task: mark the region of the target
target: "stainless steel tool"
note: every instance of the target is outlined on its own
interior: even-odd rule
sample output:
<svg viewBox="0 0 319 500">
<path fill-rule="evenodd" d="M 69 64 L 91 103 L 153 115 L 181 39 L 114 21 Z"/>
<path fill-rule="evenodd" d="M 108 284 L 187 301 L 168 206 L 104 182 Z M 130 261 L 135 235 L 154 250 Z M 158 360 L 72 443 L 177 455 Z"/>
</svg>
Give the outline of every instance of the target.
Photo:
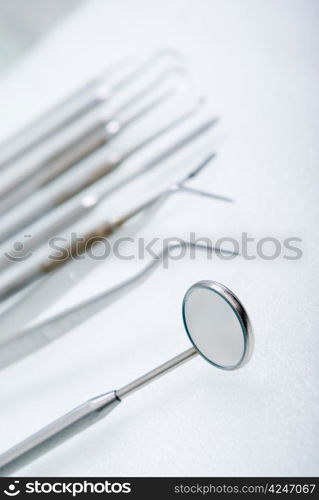
<svg viewBox="0 0 319 500">
<path fill-rule="evenodd" d="M 154 54 L 144 62 L 136 67 L 136 64 L 127 74 L 112 82 L 112 76 L 117 73 L 119 69 L 131 61 L 127 60 L 119 61 L 109 67 L 100 75 L 84 85 L 72 94 L 68 96 L 51 109 L 5 141 L 4 143 L 0 144 L 0 168 L 9 166 L 16 160 L 63 129 L 78 118 L 98 106 L 103 102 L 109 99 L 118 92 L 124 89 L 162 59 L 168 57 L 174 60 L 181 60 L 180 54 L 172 49 L 162 49 Z"/>
<path fill-rule="evenodd" d="M 200 98 L 188 109 L 148 135 L 125 151 L 111 152 L 106 152 L 98 158 L 91 158 L 87 169 L 87 173 L 79 178 L 72 178 L 72 184 L 66 183 L 51 195 L 34 200 L 32 204 L 22 204 L 18 216 L 12 219 L 12 213 L 2 217 L 0 231 L 0 244 L 28 225 L 40 219 L 48 213 L 62 205 L 118 168 L 125 162 L 157 139 L 174 129 L 193 116 L 199 109 L 204 101 Z M 78 203 L 78 207 L 72 206 L 50 224 L 46 225 L 43 231 L 33 234 L 26 244 L 29 250 L 33 249 L 47 238 L 59 231 L 84 214 L 92 208 L 92 196 L 83 193 L 83 197 Z M 149 102 L 147 107 L 140 111 L 143 115 L 160 105 L 170 94 L 164 94 Z M 0 270 L 4 269 L 11 263 L 4 257 L 0 257 Z M 109 193 L 107 189 L 105 196 Z"/>
<path fill-rule="evenodd" d="M 11 175 L 1 180 L 0 191 L 0 213 L 7 211 L 38 190 L 43 188 L 77 163 L 107 143 L 114 137 L 166 99 L 174 92 L 173 88 L 164 90 L 160 95 L 156 95 L 155 91 L 174 74 L 185 76 L 185 71 L 178 67 L 172 67 L 164 71 L 158 76 L 131 95 L 113 109 L 109 103 L 94 109 L 58 135 L 45 157 L 30 155 L 19 161 L 11 171 Z M 135 109 L 138 102 L 142 102 L 140 110 Z M 129 108 L 133 108 L 133 112 L 128 114 Z"/>
<path fill-rule="evenodd" d="M 94 228 L 82 237 L 81 242 L 76 241 L 57 255 L 52 255 L 37 266 L 26 270 L 22 269 L 22 271 L 19 275 L 14 277 L 4 284 L 0 285 L 0 300 L 4 300 L 30 283 L 39 278 L 44 276 L 67 263 L 71 259 L 80 254 L 88 251 L 95 243 L 103 238 L 109 237 L 125 224 L 128 220 L 134 216 L 147 206 L 143 206 L 118 218 L 113 221 L 108 221 Z M 210 129 L 216 122 L 216 118 L 205 121 L 184 135 L 151 160 L 144 165 L 138 170 L 119 183 L 115 188 L 118 189 L 129 182 L 154 168 L 175 153 L 195 140 Z M 101 196 L 91 197 L 79 206 L 72 209 L 78 211 L 87 213 L 95 207 L 106 197 L 105 191 Z M 116 190 L 113 186 L 112 191 Z"/>
<path fill-rule="evenodd" d="M 112 302 L 111 297 L 117 297 L 119 293 L 125 289 L 134 287 L 135 283 L 141 282 L 141 278 L 146 277 L 154 267 L 158 266 L 167 255 L 169 251 L 182 245 L 171 245 L 156 259 L 141 272 L 112 289 L 102 293 L 70 308 L 32 327 L 11 335 L 4 341 L 0 338 L 0 370 L 25 357 L 33 353 L 57 339 L 72 328 L 72 317 L 80 318 L 83 323 L 87 309 L 92 310 L 91 305 L 97 312 L 106 296 L 110 299 L 108 303 Z M 213 153 L 203 161 L 200 166 L 195 169 L 178 183 L 174 184 L 150 200 L 146 202 L 130 212 L 131 218 L 146 210 L 157 208 L 157 211 L 167 199 L 175 193 L 184 192 L 203 197 L 230 202 L 230 199 L 190 187 L 184 184 L 195 177 L 214 157 Z M 206 245 L 195 244 L 184 242 L 185 246 L 191 248 L 196 248 L 212 252 L 221 252 L 221 249 L 213 248 Z M 224 250 L 225 253 L 235 253 L 233 252 L 228 252 Z"/>
<path fill-rule="evenodd" d="M 243 305 L 235 294 L 224 285 L 213 281 L 199 281 L 189 288 L 184 297 L 182 311 L 184 326 L 192 347 L 117 390 L 105 393 L 89 400 L 32 435 L 0 456 L 0 475 L 5 476 L 11 474 L 25 465 L 30 463 L 106 416 L 125 398 L 168 372 L 199 355 L 215 367 L 225 370 L 235 370 L 245 365 L 250 359 L 253 349 L 253 332 L 248 315 Z"/>
</svg>

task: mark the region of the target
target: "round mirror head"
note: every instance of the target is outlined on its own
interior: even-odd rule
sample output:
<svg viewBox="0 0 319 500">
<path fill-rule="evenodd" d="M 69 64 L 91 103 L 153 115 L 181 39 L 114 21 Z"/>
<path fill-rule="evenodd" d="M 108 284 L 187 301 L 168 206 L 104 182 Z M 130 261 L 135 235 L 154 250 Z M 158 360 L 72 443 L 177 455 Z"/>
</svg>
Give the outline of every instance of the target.
<svg viewBox="0 0 319 500">
<path fill-rule="evenodd" d="M 242 304 L 230 289 L 219 283 L 212 281 L 202 281 L 195 284 L 186 292 L 183 302 L 183 320 L 189 338 L 199 354 L 216 367 L 227 370 L 233 370 L 241 367 L 250 359 L 253 347 L 253 332 L 248 316 Z"/>
</svg>

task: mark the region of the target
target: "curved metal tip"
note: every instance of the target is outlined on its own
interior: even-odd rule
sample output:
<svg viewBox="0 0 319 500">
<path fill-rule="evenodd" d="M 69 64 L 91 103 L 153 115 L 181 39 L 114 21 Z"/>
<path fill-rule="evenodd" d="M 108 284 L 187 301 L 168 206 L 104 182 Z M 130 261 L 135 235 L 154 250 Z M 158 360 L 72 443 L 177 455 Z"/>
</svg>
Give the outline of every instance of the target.
<svg viewBox="0 0 319 500">
<path fill-rule="evenodd" d="M 206 156 L 202 163 L 187 175 L 182 181 L 175 185 L 177 190 L 182 190 L 186 192 L 200 196 L 218 200 L 221 201 L 232 203 L 235 201 L 228 197 L 221 195 L 209 192 L 203 191 L 199 189 L 189 187 L 184 185 L 185 182 L 196 177 L 216 156 L 216 153 L 212 152 L 207 156 Z"/>
<path fill-rule="evenodd" d="M 211 152 L 198 167 L 197 167 L 191 172 L 190 172 L 184 180 L 183 182 L 195 177 L 216 157 L 216 153 L 215 152 Z"/>
<path fill-rule="evenodd" d="M 205 197 L 213 199 L 230 203 L 234 203 L 234 200 L 228 197 L 210 192 L 203 191 L 195 188 L 192 188 L 184 186 L 180 186 L 180 188 L 179 189 L 188 193 L 203 197 Z"/>
<path fill-rule="evenodd" d="M 183 66 L 179 65 L 173 65 L 161 71 L 159 75 L 137 96 L 141 97 L 160 86 L 164 82 L 169 81 L 173 77 L 179 77 L 184 81 L 190 77 L 189 70 Z"/>
<path fill-rule="evenodd" d="M 179 66 L 173 66 L 162 71 L 158 76 L 145 86 L 141 88 L 118 106 L 114 113 L 118 118 L 121 114 L 126 112 L 127 108 L 136 105 L 136 103 L 140 101 L 144 101 L 146 96 L 151 95 L 159 88 L 161 87 L 161 84 L 167 80 L 169 80 L 172 75 L 177 75 L 185 80 L 189 75 L 188 71 L 184 68 Z M 130 123 L 144 114 L 143 108 L 125 120 L 125 124 Z M 146 105 L 146 110 L 149 110 L 149 105 Z M 170 91 L 173 92 L 174 88 Z M 155 103 L 156 101 L 156 95 L 155 97 Z"/>
<path fill-rule="evenodd" d="M 123 89 L 137 78 L 144 74 L 143 73 L 147 71 L 158 63 L 160 59 L 164 58 L 168 56 L 171 57 L 173 56 L 175 63 L 177 59 L 177 61 L 181 62 L 185 61 L 185 57 L 175 49 L 161 49 L 154 53 L 147 59 L 143 62 L 134 70 L 127 76 L 115 85 L 115 90 L 117 91 Z"/>
</svg>

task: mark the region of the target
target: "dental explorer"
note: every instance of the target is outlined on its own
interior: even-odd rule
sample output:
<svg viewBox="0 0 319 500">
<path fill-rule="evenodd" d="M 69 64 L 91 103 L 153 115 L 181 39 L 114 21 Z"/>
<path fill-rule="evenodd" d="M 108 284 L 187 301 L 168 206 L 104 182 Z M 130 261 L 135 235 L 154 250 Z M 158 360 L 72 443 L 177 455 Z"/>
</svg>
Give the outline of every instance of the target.
<svg viewBox="0 0 319 500">
<path fill-rule="evenodd" d="M 0 456 L 0 474 L 4 476 L 12 473 L 27 464 L 35 460 L 106 416 L 126 397 L 177 367 L 199 355 L 212 365 L 226 371 L 239 369 L 247 363 L 251 357 L 253 350 L 253 332 L 248 315 L 243 305 L 235 294 L 224 285 L 214 281 L 205 280 L 196 283 L 189 288 L 183 299 L 182 312 L 184 326 L 192 347 L 117 390 L 102 394 L 89 400 L 35 433 Z"/>
</svg>

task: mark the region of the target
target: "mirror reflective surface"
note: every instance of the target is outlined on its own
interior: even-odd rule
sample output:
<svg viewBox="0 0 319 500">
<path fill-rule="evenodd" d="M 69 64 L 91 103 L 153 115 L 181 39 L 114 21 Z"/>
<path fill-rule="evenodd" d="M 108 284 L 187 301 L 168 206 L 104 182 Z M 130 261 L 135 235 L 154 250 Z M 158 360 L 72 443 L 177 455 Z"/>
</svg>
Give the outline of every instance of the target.
<svg viewBox="0 0 319 500">
<path fill-rule="evenodd" d="M 183 303 L 183 317 L 186 330 L 189 337 L 194 346 L 203 357 L 211 363 L 220 368 L 230 370 L 238 368 L 244 365 L 250 357 L 252 349 L 252 330 L 248 316 L 238 298 L 225 286 L 213 281 L 202 281 L 192 286 L 185 295 Z"/>
</svg>

